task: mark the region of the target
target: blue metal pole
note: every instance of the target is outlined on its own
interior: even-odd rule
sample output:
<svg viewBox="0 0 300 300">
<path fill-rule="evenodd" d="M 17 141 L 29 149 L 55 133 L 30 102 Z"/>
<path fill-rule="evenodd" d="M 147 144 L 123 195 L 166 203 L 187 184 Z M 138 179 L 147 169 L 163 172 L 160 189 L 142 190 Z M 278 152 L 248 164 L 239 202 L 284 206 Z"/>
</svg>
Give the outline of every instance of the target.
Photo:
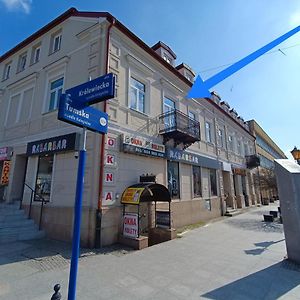
<svg viewBox="0 0 300 300">
<path fill-rule="evenodd" d="M 69 281 L 68 300 L 76 300 L 76 284 L 78 267 L 78 263 L 80 248 L 80 233 L 81 215 L 82 201 L 84 182 L 84 174 L 86 155 L 85 143 L 86 139 L 86 130 L 84 127 L 83 134 L 83 146 L 79 153 L 79 160 L 77 177 L 76 194 L 75 198 L 74 219 L 73 233 L 72 246 L 72 253 L 70 270 Z"/>
</svg>

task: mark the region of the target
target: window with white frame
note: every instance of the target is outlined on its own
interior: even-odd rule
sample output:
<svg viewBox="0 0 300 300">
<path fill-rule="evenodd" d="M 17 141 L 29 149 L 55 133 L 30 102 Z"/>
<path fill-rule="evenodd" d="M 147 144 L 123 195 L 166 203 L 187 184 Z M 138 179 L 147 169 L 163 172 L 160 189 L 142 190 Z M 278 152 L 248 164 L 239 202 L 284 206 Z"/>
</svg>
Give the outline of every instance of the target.
<svg viewBox="0 0 300 300">
<path fill-rule="evenodd" d="M 237 152 L 240 156 L 242 153 L 241 150 L 242 152 L 241 145 L 241 141 L 237 140 Z"/>
<path fill-rule="evenodd" d="M 211 123 L 207 122 L 205 122 L 205 131 L 206 141 L 210 143 L 212 143 L 212 132 Z"/>
<path fill-rule="evenodd" d="M 131 76 L 130 83 L 130 108 L 140 112 L 145 113 L 145 84 L 132 77 Z"/>
<path fill-rule="evenodd" d="M 26 65 L 27 57 L 27 52 L 19 56 L 18 67 L 17 71 L 20 72 L 24 70 Z"/>
<path fill-rule="evenodd" d="M 59 100 L 62 93 L 63 87 L 64 77 L 59 77 L 61 78 L 51 81 L 49 85 L 49 89 L 48 104 L 47 111 L 51 111 L 57 109 L 58 107 Z"/>
<path fill-rule="evenodd" d="M 234 151 L 234 146 L 233 137 L 234 136 L 230 135 L 228 137 L 228 150 L 233 151 Z"/>
<path fill-rule="evenodd" d="M 3 80 L 5 80 L 9 78 L 10 74 L 11 66 L 11 62 L 9 63 L 7 63 L 4 68 L 3 76 Z"/>
<path fill-rule="evenodd" d="M 53 53 L 60 50 L 61 46 L 62 35 L 61 32 L 59 32 L 57 33 L 52 35 L 51 40 L 51 46 L 50 53 Z"/>
<path fill-rule="evenodd" d="M 224 148 L 224 132 L 223 130 L 219 128 L 218 131 L 218 146 L 222 148 Z"/>
<path fill-rule="evenodd" d="M 39 45 L 34 47 L 33 46 L 32 51 L 31 64 L 35 64 L 36 63 L 40 60 L 41 46 Z"/>
</svg>

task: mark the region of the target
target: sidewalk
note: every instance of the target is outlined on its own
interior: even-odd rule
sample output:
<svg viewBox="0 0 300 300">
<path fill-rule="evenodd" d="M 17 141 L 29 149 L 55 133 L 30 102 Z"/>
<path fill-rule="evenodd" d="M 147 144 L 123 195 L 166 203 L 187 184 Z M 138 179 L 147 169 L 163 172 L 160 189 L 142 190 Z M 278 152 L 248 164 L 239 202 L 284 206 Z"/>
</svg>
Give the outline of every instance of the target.
<svg viewBox="0 0 300 300">
<path fill-rule="evenodd" d="M 291 299 L 300 299 L 300 268 L 284 259 L 286 252 L 282 225 L 277 223 L 266 223 L 262 222 L 264 212 L 276 207 L 276 204 L 253 209 L 243 214 L 206 225 L 188 232 L 181 238 L 161 244 L 139 251 L 133 251 L 115 246 L 97 252 L 83 249 L 79 264 L 77 300 L 110 299 L 129 300 L 142 299 L 222 299 L 226 300 Z M 62 299 L 67 299 L 70 250 L 70 245 L 47 240 L 24 243 L 9 244 L 0 246 L 0 299 L 11 300 L 50 300 L 53 286 L 57 283 L 61 284 Z"/>
</svg>

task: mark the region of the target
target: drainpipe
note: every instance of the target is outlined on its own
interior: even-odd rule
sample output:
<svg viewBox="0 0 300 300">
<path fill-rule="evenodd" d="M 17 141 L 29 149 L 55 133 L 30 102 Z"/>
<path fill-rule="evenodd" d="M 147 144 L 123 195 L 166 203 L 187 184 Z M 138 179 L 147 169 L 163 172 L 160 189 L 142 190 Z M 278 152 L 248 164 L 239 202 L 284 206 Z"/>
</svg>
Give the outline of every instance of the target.
<svg viewBox="0 0 300 300">
<path fill-rule="evenodd" d="M 97 206 L 96 217 L 95 243 L 95 248 L 100 248 L 101 246 L 101 234 L 102 212 L 102 198 L 103 188 L 104 166 L 104 160 L 105 140 L 105 136 L 103 135 L 101 140 L 100 149 L 100 164 L 99 185 L 98 202 Z M 112 17 L 111 18 L 107 18 L 107 19 L 110 23 L 107 30 L 106 47 L 106 61 L 105 72 L 108 73 L 109 71 L 109 50 L 110 36 L 110 32 L 112 27 L 115 23 L 115 19 L 116 18 Z M 108 107 L 107 101 L 104 101 L 104 107 L 103 111 L 107 113 Z"/>
</svg>

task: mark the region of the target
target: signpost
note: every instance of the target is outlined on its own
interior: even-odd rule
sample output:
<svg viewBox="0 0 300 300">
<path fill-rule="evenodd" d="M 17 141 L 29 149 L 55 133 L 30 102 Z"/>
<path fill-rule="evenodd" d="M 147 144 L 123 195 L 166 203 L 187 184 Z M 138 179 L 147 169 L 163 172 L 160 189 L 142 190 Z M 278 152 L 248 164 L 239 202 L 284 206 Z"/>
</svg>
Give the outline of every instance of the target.
<svg viewBox="0 0 300 300">
<path fill-rule="evenodd" d="M 70 96 L 70 98 L 75 99 L 77 103 L 78 107 L 84 107 L 113 98 L 114 98 L 115 88 L 115 84 L 114 75 L 111 73 L 105 75 L 77 86 L 70 89 L 66 90 L 66 94 Z"/>
<path fill-rule="evenodd" d="M 83 128 L 82 141 L 82 148 L 79 152 L 79 160 L 77 176 L 76 193 L 75 199 L 73 235 L 71 264 L 69 282 L 68 300 L 76 300 L 76 283 L 78 267 L 78 262 L 80 247 L 80 233 L 81 213 L 84 179 L 84 174 L 86 154 L 86 129 L 103 134 L 107 134 L 108 116 L 105 112 L 100 111 L 88 106 L 114 97 L 115 85 L 115 79 L 112 73 L 110 73 L 70 89 L 66 90 L 66 94 L 61 95 L 58 113 L 58 119 L 73 125 Z"/>
</svg>

